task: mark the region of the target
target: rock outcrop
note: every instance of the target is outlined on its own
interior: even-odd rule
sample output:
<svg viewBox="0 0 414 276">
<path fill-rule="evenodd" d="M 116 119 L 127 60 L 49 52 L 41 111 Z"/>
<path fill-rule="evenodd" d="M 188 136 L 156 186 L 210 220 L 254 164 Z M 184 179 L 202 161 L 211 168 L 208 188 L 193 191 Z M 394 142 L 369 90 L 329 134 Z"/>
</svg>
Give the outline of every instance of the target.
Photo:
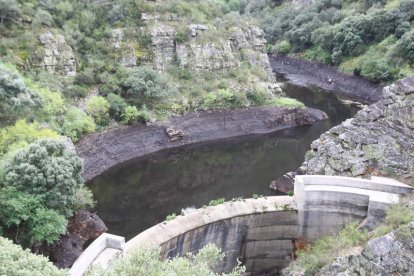
<svg viewBox="0 0 414 276">
<path fill-rule="evenodd" d="M 84 248 L 90 244 L 95 239 L 108 230 L 103 221 L 95 214 L 85 211 L 80 211 L 70 219 L 67 228 L 67 234 L 61 236 L 61 238 L 51 246 L 45 246 L 39 249 L 38 248 L 39 253 L 48 256 L 53 263 L 60 268 L 69 268 L 83 252 Z"/>
<path fill-rule="evenodd" d="M 411 223 L 396 230 L 386 235 L 372 240 L 368 242 L 360 254 L 343 257 L 338 259 L 332 264 L 324 268 L 316 274 L 321 276 L 354 275 L 414 275 L 414 222 Z"/>
<path fill-rule="evenodd" d="M 39 61 L 35 61 L 35 66 L 39 67 L 51 73 L 56 73 L 72 77 L 76 75 L 76 61 L 74 53 L 71 47 L 67 44 L 65 39 L 63 35 L 59 34 L 55 34 L 49 31 L 44 33 L 39 36 L 39 40 L 42 46 L 36 55 Z"/>
<path fill-rule="evenodd" d="M 311 144 L 311 148 L 300 171 L 305 174 L 318 174 L 352 176 L 360 176 L 374 174 L 378 175 L 397 176 L 408 178 L 414 170 L 414 78 L 408 78 L 384 88 L 382 100 L 359 111 L 354 117 L 331 129 Z"/>
</svg>

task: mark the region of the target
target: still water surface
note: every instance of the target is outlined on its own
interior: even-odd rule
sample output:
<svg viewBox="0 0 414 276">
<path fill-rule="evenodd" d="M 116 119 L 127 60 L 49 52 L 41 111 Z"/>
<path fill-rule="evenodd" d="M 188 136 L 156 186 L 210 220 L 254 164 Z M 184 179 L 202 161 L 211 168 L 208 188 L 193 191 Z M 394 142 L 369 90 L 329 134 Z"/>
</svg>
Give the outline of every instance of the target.
<svg viewBox="0 0 414 276">
<path fill-rule="evenodd" d="M 310 126 L 293 128 L 266 135 L 253 135 L 224 140 L 216 142 L 187 146 L 179 149 L 167 150 L 117 166 L 87 183 L 92 190 L 97 201 L 97 212 L 109 228 L 109 233 L 124 236 L 129 239 L 144 230 L 164 220 L 166 216 L 172 213 L 180 213 L 182 208 L 193 206 L 198 207 L 208 204 L 210 200 L 223 197 L 229 200 L 236 197 L 250 197 L 254 194 L 268 195 L 272 193 L 269 187 L 270 182 L 287 172 L 297 169 L 301 164 L 311 142 L 319 137 L 321 133 L 351 117 L 359 110 L 357 106 L 343 103 L 336 95 L 313 88 L 303 88 L 286 83 L 284 89 L 287 94 L 304 102 L 307 106 L 316 107 L 326 112 L 331 118 Z"/>
</svg>

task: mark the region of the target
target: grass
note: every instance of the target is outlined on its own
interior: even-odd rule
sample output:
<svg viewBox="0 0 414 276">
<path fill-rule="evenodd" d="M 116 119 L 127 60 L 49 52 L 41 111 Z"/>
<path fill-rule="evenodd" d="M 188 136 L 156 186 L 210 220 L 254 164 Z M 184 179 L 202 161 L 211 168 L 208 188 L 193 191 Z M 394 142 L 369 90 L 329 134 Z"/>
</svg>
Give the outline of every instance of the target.
<svg viewBox="0 0 414 276">
<path fill-rule="evenodd" d="M 305 105 L 301 102 L 295 99 L 284 97 L 280 97 L 278 98 L 272 99 L 268 101 L 268 105 L 278 106 L 280 107 L 297 108 L 305 108 Z"/>
<path fill-rule="evenodd" d="M 225 202 L 225 198 L 217 198 L 219 199 L 212 200 L 209 202 L 209 206 L 216 206 L 224 203 Z"/>
</svg>

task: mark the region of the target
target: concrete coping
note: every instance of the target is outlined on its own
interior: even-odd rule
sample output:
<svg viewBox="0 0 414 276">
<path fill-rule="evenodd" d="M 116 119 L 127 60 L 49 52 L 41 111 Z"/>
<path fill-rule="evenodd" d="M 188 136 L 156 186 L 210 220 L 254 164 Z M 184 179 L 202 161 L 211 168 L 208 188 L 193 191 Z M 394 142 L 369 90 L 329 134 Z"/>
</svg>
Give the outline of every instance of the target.
<svg viewBox="0 0 414 276">
<path fill-rule="evenodd" d="M 99 255 L 105 250 L 109 248 L 116 249 L 122 252 L 125 250 L 125 238 L 111 234 L 103 233 L 87 247 L 74 263 L 68 273 L 72 276 L 76 276 L 83 275 Z"/>
<path fill-rule="evenodd" d="M 376 191 L 357 188 L 351 187 L 336 186 L 316 185 L 313 185 L 305 187 L 305 191 L 308 192 L 316 191 L 318 192 L 322 191 L 340 193 L 354 194 L 363 195 L 369 197 L 369 201 L 373 201 L 385 203 L 389 204 L 393 204 L 398 203 L 399 199 L 399 195 L 397 194 L 385 192 L 380 192 Z"/>
<path fill-rule="evenodd" d="M 351 187 L 356 188 L 367 190 L 372 190 L 396 194 L 405 194 L 411 192 L 414 188 L 410 186 L 393 179 L 389 178 L 381 177 L 371 177 L 371 179 L 356 178 L 350 177 L 337 176 L 315 175 L 297 175 L 295 178 L 296 181 L 306 186 L 311 185 L 318 185 Z"/>
<path fill-rule="evenodd" d="M 209 224 L 219 221 L 241 216 L 250 215 L 259 213 L 279 211 L 284 211 L 292 209 L 297 209 L 294 197 L 288 196 L 272 196 L 255 199 L 243 199 L 239 201 L 231 201 L 215 206 L 210 206 L 198 209 L 189 213 L 184 216 L 181 215 L 170 221 L 165 221 L 154 226 L 139 234 L 126 243 L 126 252 L 135 247 L 145 245 L 151 244 L 159 246 L 176 237 L 203 226 Z"/>
</svg>

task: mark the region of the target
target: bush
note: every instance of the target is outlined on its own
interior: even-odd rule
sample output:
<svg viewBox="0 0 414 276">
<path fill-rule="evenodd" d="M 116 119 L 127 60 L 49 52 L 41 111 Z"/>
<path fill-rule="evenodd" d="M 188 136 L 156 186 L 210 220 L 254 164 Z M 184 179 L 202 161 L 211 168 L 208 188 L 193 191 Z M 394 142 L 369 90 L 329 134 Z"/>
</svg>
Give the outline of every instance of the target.
<svg viewBox="0 0 414 276">
<path fill-rule="evenodd" d="M 228 109 L 237 108 L 248 105 L 248 101 L 245 94 L 237 93 L 237 94 L 227 89 L 220 89 L 217 91 L 208 93 L 204 98 L 201 107 L 203 110 L 214 109 Z"/>
<path fill-rule="evenodd" d="M 58 239 L 60 235 L 65 233 L 66 231 L 67 220 L 61 215 L 54 210 L 46 208 L 43 204 L 43 200 L 41 195 L 33 195 L 18 191 L 15 187 L 6 187 L 1 190 L 0 197 L 0 217 L 2 225 L 8 229 L 7 233 L 12 234 L 14 241 L 28 247 L 32 246 L 35 243 L 45 242 L 51 244 Z"/>
<path fill-rule="evenodd" d="M 278 53 L 287 54 L 291 52 L 292 51 L 292 47 L 289 41 L 284 40 L 280 42 L 276 45 L 275 51 Z"/>
<path fill-rule="evenodd" d="M 397 49 L 398 49 L 400 55 L 405 59 L 412 65 L 414 64 L 414 30 L 413 32 L 405 33 L 397 45 Z"/>
<path fill-rule="evenodd" d="M 300 102 L 295 99 L 282 97 L 277 97 L 279 98 L 275 98 L 269 101 L 268 102 L 269 105 L 291 108 L 304 108 L 305 106 L 304 104 Z"/>
<path fill-rule="evenodd" d="M 22 78 L 19 74 L 3 65 L 4 64 L 0 64 L 0 124 L 8 124 L 12 123 L 20 116 L 30 118 L 34 108 L 40 107 L 42 105 L 42 101 L 39 95 L 35 92 L 29 89 L 24 83 Z"/>
<path fill-rule="evenodd" d="M 364 244 L 368 240 L 368 235 L 367 231 L 362 231 L 358 230 L 358 223 L 351 223 L 334 236 L 326 236 L 316 241 L 305 249 L 297 252 L 298 256 L 297 260 L 290 264 L 288 269 L 292 270 L 296 265 L 305 270 L 305 275 L 312 275 L 324 266 L 332 262 L 339 256 L 340 252 L 358 245 Z"/>
<path fill-rule="evenodd" d="M 69 85 L 65 87 L 62 92 L 65 97 L 70 98 L 81 98 L 86 97 L 86 96 L 88 92 L 87 88 L 84 87 L 79 85 Z"/>
<path fill-rule="evenodd" d="M 154 276 L 165 275 L 175 276 L 186 275 L 206 275 L 215 276 L 222 275 L 241 276 L 245 269 L 244 267 L 239 265 L 229 274 L 218 274 L 213 272 L 214 267 L 224 258 L 224 254 L 213 244 L 208 244 L 195 255 L 189 254 L 183 257 L 179 257 L 168 259 L 164 261 L 160 261 L 160 249 L 151 247 L 141 248 L 137 248 L 129 255 L 115 261 L 110 270 L 97 272 L 92 270 L 87 273 L 87 275 L 104 275 L 108 276 L 117 275 L 123 275 L 127 276 L 140 275 Z"/>
<path fill-rule="evenodd" d="M 69 217 L 73 212 L 72 206 L 75 204 L 75 197 L 76 191 L 82 186 L 82 160 L 72 151 L 67 149 L 63 143 L 51 140 L 41 140 L 34 143 L 26 150 L 22 150 L 16 154 L 10 163 L 6 166 L 4 184 L 7 187 L 14 187 L 17 191 L 36 196 L 41 196 L 44 204 L 48 208 L 58 211 L 62 216 Z"/>
<path fill-rule="evenodd" d="M 127 78 L 122 84 L 125 91 L 124 94 L 127 102 L 139 108 L 144 105 L 152 106 L 160 102 L 166 102 L 171 95 L 173 91 L 169 86 L 167 81 L 160 76 L 159 73 L 147 67 L 141 67 L 134 70 L 129 74 Z"/>
<path fill-rule="evenodd" d="M 265 104 L 270 100 L 270 96 L 269 92 L 264 89 L 260 87 L 256 87 L 249 93 L 248 93 L 247 97 L 249 100 L 251 102 L 257 105 L 263 105 Z"/>
<path fill-rule="evenodd" d="M 10 151 L 14 151 L 26 147 L 31 143 L 39 139 L 50 138 L 56 139 L 60 136 L 55 132 L 49 129 L 41 129 L 37 123 L 33 123 L 29 124 L 24 120 L 18 120 L 15 125 L 0 129 L 0 157 Z"/>
<path fill-rule="evenodd" d="M 393 229 L 397 228 L 401 225 L 406 224 L 414 220 L 414 207 L 396 204 L 392 205 L 387 209 L 386 214 L 385 223 Z"/>
<path fill-rule="evenodd" d="M 124 111 L 122 115 L 122 122 L 126 124 L 131 124 L 135 122 L 138 118 L 139 114 L 138 109 L 137 110 L 136 106 L 127 106 Z"/>
<path fill-rule="evenodd" d="M 0 237 L 0 264 L 2 264 L 0 267 L 0 275 L 9 275 L 14 276 L 21 275 L 44 276 L 42 275 L 59 276 L 68 275 L 67 271 L 59 269 L 50 262 L 46 257 L 39 255 L 32 254 L 29 250 L 24 250 L 18 245 L 13 244 L 10 240 Z"/>
<path fill-rule="evenodd" d="M 80 210 L 89 209 L 95 208 L 94 207 L 96 203 L 93 197 L 93 194 L 91 190 L 87 187 L 83 185 L 76 191 L 73 207 L 73 210 L 76 212 Z"/>
<path fill-rule="evenodd" d="M 122 115 L 124 112 L 126 107 L 128 106 L 124 99 L 118 95 L 117 95 L 113 93 L 109 93 L 107 97 L 107 101 L 109 102 L 110 107 L 109 111 L 110 115 L 114 117 L 116 120 L 120 120 L 122 119 Z"/>
<path fill-rule="evenodd" d="M 65 114 L 63 123 L 62 128 L 62 132 L 64 135 L 69 137 L 75 142 L 83 135 L 93 132 L 95 129 L 95 125 L 93 119 L 86 114 L 86 113 L 79 108 L 73 107 L 69 108 Z"/>
<path fill-rule="evenodd" d="M 109 111 L 110 105 L 109 103 L 104 97 L 100 96 L 93 96 L 88 100 L 86 104 L 86 108 L 88 112 L 94 119 L 97 124 L 101 125 L 105 125 L 108 123 L 109 117 Z"/>
</svg>

